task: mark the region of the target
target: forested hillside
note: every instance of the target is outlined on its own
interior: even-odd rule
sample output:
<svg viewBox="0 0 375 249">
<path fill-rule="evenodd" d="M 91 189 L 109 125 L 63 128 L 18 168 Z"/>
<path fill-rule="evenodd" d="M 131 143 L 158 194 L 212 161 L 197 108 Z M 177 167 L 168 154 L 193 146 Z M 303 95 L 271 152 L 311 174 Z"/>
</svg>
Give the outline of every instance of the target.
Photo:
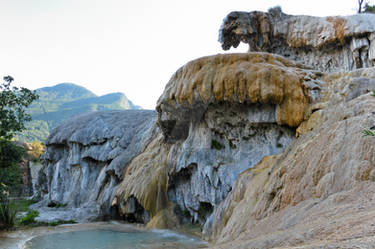
<svg viewBox="0 0 375 249">
<path fill-rule="evenodd" d="M 135 109 L 140 109 L 140 107 L 135 105 L 122 93 L 113 93 L 101 96 L 98 96 L 85 88 L 71 83 L 63 83 L 55 86 L 37 89 L 37 92 L 40 97 L 38 101 L 36 101 L 29 107 L 29 111 L 32 116 L 32 121 L 26 124 L 27 129 L 23 132 L 15 137 L 18 140 L 29 142 L 36 141 L 44 141 L 48 136 L 52 129 L 68 118 L 83 113 L 93 111 Z"/>
</svg>

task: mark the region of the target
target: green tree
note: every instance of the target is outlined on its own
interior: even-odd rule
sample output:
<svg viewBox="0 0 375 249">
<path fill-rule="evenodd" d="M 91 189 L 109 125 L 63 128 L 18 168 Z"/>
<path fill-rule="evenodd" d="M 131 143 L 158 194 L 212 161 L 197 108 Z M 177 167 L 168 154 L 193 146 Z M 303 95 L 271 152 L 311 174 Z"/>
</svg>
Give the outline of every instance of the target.
<svg viewBox="0 0 375 249">
<path fill-rule="evenodd" d="M 372 5 L 368 2 L 370 1 L 361 0 L 357 0 L 358 2 L 358 8 L 357 12 L 360 13 L 371 13 L 375 14 L 375 5 Z"/>
<path fill-rule="evenodd" d="M 32 91 L 26 88 L 11 87 L 11 83 L 15 80 L 10 76 L 4 76 L 4 82 L 0 86 L 0 138 L 11 139 L 15 133 L 20 131 L 25 128 L 25 122 L 30 121 L 32 117 L 26 112 L 26 108 L 35 100 L 39 97 L 34 90 Z"/>
<path fill-rule="evenodd" d="M 19 168 L 18 164 L 20 161 L 24 152 L 25 152 L 23 148 L 17 146 L 9 140 L 3 139 L 0 138 L 0 201 L 4 200 L 10 194 L 19 192 L 19 188 L 21 185 L 21 177 Z"/>
<path fill-rule="evenodd" d="M 375 5 L 371 5 L 368 3 L 366 3 L 364 7 L 364 11 L 362 12 L 366 13 L 370 13 L 375 14 Z"/>
<path fill-rule="evenodd" d="M 15 215 L 15 210 L 10 207 L 8 196 L 11 194 L 17 192 L 21 184 L 21 178 L 18 164 L 22 157 L 24 150 L 13 143 L 9 140 L 18 132 L 25 128 L 24 123 L 31 120 L 31 116 L 26 112 L 26 108 L 35 100 L 38 99 L 38 95 L 34 92 L 26 88 L 11 87 L 11 83 L 15 80 L 10 76 L 6 76 L 3 78 L 4 82 L 0 84 L 0 228 L 9 228 L 14 225 Z"/>
</svg>

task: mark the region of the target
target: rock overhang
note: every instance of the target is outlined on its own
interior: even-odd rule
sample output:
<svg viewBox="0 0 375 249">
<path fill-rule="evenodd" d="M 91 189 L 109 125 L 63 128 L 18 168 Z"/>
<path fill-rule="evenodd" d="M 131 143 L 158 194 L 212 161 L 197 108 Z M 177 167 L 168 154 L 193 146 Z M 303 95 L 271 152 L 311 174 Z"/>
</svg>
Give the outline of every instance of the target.
<svg viewBox="0 0 375 249">
<path fill-rule="evenodd" d="M 252 106 L 263 105 L 275 105 L 275 123 L 295 128 L 303 121 L 308 113 L 309 104 L 314 101 L 313 91 L 321 89 L 318 78 L 323 74 L 311 70 L 301 64 L 289 60 L 281 56 L 267 53 L 256 52 L 254 53 L 219 54 L 218 55 L 203 57 L 188 63 L 176 71 L 168 83 L 163 94 L 159 99 L 157 105 L 158 119 L 157 121 L 167 141 L 176 141 L 187 137 L 190 123 L 196 123 L 200 121 L 210 106 L 219 104 Z"/>
</svg>

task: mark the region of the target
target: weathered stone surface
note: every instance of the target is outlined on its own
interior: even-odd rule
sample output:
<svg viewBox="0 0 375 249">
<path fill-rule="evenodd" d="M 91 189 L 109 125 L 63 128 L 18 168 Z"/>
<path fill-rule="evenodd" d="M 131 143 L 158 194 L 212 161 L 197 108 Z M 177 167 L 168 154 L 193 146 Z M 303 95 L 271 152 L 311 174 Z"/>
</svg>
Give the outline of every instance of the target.
<svg viewBox="0 0 375 249">
<path fill-rule="evenodd" d="M 220 29 L 219 40 L 222 44 L 223 49 L 227 50 L 231 47 L 237 47 L 241 41 L 250 45 L 250 51 L 263 51 L 273 53 L 280 54 L 293 60 L 301 62 L 318 70 L 326 71 L 349 70 L 360 68 L 375 66 L 374 55 L 374 50 L 375 42 L 374 38 L 375 26 L 375 15 L 371 14 L 364 14 L 341 17 L 342 16 L 324 17 L 302 16 L 294 16 L 285 14 L 278 8 L 272 8 L 268 13 L 256 11 L 250 12 L 243 12 L 235 11 L 226 16 Z"/>
<path fill-rule="evenodd" d="M 209 105 L 223 102 L 231 104 L 272 104 L 276 106 L 275 119 L 278 125 L 287 125 L 291 127 L 297 127 L 304 119 L 308 105 L 313 97 L 312 91 L 320 88 L 318 79 L 320 75 L 316 72 L 305 70 L 303 66 L 276 55 L 265 53 L 249 53 L 247 54 L 221 54 L 214 56 L 203 57 L 188 63 L 179 69 L 171 78 L 157 104 L 158 120 L 164 134 L 168 140 L 184 139 L 188 136 L 189 122 L 199 122 L 206 111 Z"/>
<path fill-rule="evenodd" d="M 205 228 L 206 236 L 218 242 L 217 248 L 355 248 L 372 248 L 374 244 L 374 236 L 373 220 L 375 212 L 374 172 L 375 155 L 373 147 L 374 141 L 372 137 L 364 137 L 361 131 L 375 125 L 375 117 L 373 113 L 375 105 L 375 98 L 367 94 L 359 95 L 357 87 L 351 89 L 350 84 L 358 85 L 363 76 L 370 82 L 374 77 L 375 69 L 367 69 L 348 73 L 329 75 L 325 78 L 325 96 L 322 101 L 333 99 L 320 107 L 320 122 L 316 123 L 280 155 L 265 158 L 257 165 L 241 174 L 232 191 L 217 209 L 212 222 L 212 230 Z"/>
<path fill-rule="evenodd" d="M 43 156 L 44 166 L 39 175 L 39 191 L 45 200 L 41 204 L 56 203 L 68 205 L 62 217 L 72 216 L 76 220 L 91 220 L 110 215 L 110 206 L 114 196 L 115 188 L 119 183 L 124 171 L 133 158 L 143 150 L 155 134 L 155 111 L 128 110 L 126 111 L 116 111 L 96 112 L 80 115 L 65 122 L 54 130 L 46 142 L 47 150 Z"/>
<path fill-rule="evenodd" d="M 147 223 L 161 211 L 168 208 L 168 199 L 167 195 L 168 181 L 168 166 L 169 146 L 162 143 L 163 139 L 162 135 L 160 132 L 155 139 L 150 142 L 143 152 L 134 158 L 123 174 L 122 181 L 117 190 L 112 206 L 117 207 L 119 215 L 134 217 L 135 221 L 140 222 Z M 138 210 L 132 208 L 132 203 L 135 199 L 140 205 Z"/>
<path fill-rule="evenodd" d="M 189 220 L 203 224 L 210 220 L 210 215 L 220 202 L 226 197 L 238 175 L 245 170 L 252 167 L 265 156 L 281 153 L 295 138 L 295 129 L 310 113 L 310 107 L 319 98 L 321 73 L 309 70 L 280 56 L 263 53 L 250 53 L 248 54 L 229 54 L 204 57 L 188 63 L 177 71 L 172 77 L 157 104 L 158 122 L 167 143 L 171 144 L 168 163 L 169 174 L 168 195 L 169 200 L 176 204 L 185 216 L 185 220 Z"/>
</svg>

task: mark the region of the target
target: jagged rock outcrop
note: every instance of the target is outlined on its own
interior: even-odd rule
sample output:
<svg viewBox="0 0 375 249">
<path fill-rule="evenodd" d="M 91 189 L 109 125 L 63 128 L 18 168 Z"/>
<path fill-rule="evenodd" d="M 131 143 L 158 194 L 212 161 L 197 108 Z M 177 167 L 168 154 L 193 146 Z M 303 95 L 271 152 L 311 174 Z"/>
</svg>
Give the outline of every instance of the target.
<svg viewBox="0 0 375 249">
<path fill-rule="evenodd" d="M 375 66 L 375 15 L 371 14 L 365 14 L 349 16 L 318 17 L 308 16 L 293 16 L 282 13 L 280 8 L 274 8 L 266 12 L 255 11 L 251 12 L 242 12 L 238 11 L 232 12 L 225 18 L 219 32 L 219 40 L 222 44 L 223 49 L 227 51 L 231 47 L 237 47 L 241 41 L 250 45 L 249 51 L 263 51 L 282 55 L 292 60 L 300 62 L 310 66 L 315 69 L 327 72 L 342 70 L 352 70 L 358 68 L 363 68 Z"/>
<path fill-rule="evenodd" d="M 174 155 L 168 160 L 169 177 L 168 194 L 169 200 L 176 204 L 178 208 L 195 222 L 206 223 L 213 211 L 230 191 L 235 180 L 242 171 L 252 167 L 265 156 L 281 153 L 295 138 L 295 129 L 309 114 L 311 104 L 315 102 L 320 88 L 320 73 L 307 70 L 301 65 L 279 56 L 266 53 L 250 53 L 248 54 L 227 54 L 205 57 L 189 62 L 173 75 L 157 105 L 158 123 L 163 133 L 166 143 L 170 144 Z"/>
<path fill-rule="evenodd" d="M 120 183 L 123 172 L 132 159 L 142 152 L 155 134 L 155 120 L 156 116 L 154 111 L 133 110 L 117 111 L 93 112 L 72 118 L 53 130 L 46 143 L 47 149 L 43 156 L 44 166 L 39 175 L 39 190 L 44 200 L 41 204 L 52 206 L 62 204 L 67 206 L 62 214 L 56 214 L 64 219 L 91 220 L 111 215 L 111 204 L 115 191 L 115 187 Z M 41 212 L 41 219 L 49 219 L 49 213 Z"/>
<path fill-rule="evenodd" d="M 362 135 L 363 130 L 374 126 L 375 122 L 374 110 L 375 98 L 366 93 L 375 88 L 375 68 L 334 74 L 323 77 L 322 103 L 315 105 L 320 107 L 306 122 L 304 133 L 283 154 L 263 158 L 259 164 L 241 174 L 232 191 L 217 209 L 213 219 L 212 232 L 207 229 L 206 235 L 221 244 L 215 248 L 354 248 L 372 248 L 375 243 L 373 221 L 375 210 L 374 187 L 375 165 L 374 141 L 372 137 L 366 137 Z"/>
</svg>

